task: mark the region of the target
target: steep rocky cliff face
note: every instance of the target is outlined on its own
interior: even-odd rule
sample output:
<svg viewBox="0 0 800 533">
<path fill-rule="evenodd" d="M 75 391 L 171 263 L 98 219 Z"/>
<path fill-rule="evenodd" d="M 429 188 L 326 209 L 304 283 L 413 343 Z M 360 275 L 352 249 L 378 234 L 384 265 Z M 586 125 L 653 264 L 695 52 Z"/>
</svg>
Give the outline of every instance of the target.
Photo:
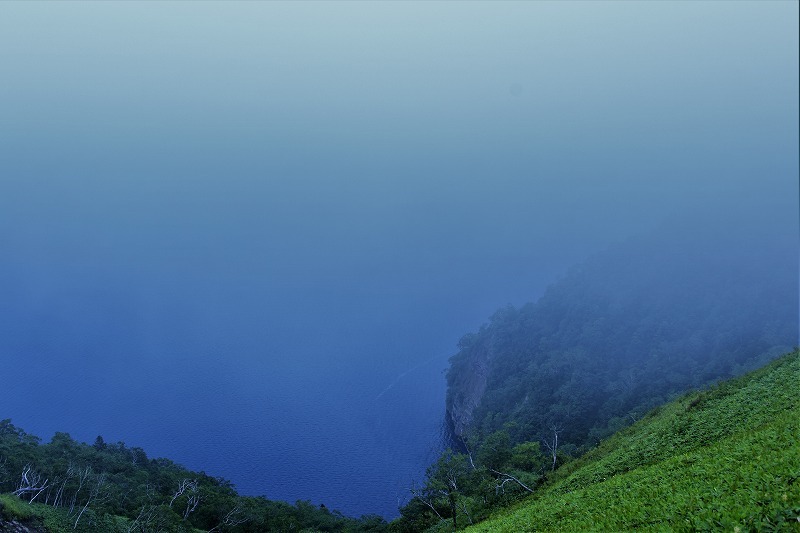
<svg viewBox="0 0 800 533">
<path fill-rule="evenodd" d="M 446 420 L 451 443 L 456 447 L 462 447 L 468 431 L 474 427 L 476 411 L 483 401 L 487 389 L 492 387 L 491 377 L 495 361 L 506 353 L 517 351 L 512 343 L 524 338 L 518 330 L 526 325 L 512 319 L 518 315 L 517 310 L 510 306 L 499 310 L 491 317 L 491 323 L 482 327 L 478 333 L 465 335 L 459 342 L 459 352 L 450 359 L 450 367 L 447 374 Z M 498 323 L 511 325 L 512 330 L 497 326 Z"/>
<path fill-rule="evenodd" d="M 462 378 L 462 384 L 456 392 L 452 387 L 448 389 L 446 412 L 446 419 L 451 441 L 459 445 L 465 434 L 467 429 L 473 421 L 474 412 L 483 396 L 486 387 L 489 370 L 489 361 L 490 357 L 489 350 L 484 348 L 477 351 L 468 362 L 468 368 Z"/>
</svg>

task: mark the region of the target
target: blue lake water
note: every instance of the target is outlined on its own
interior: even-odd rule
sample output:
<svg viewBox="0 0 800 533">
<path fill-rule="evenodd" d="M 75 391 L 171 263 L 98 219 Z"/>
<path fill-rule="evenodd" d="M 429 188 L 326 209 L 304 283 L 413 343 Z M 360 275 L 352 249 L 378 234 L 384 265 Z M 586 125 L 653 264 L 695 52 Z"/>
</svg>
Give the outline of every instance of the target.
<svg viewBox="0 0 800 533">
<path fill-rule="evenodd" d="M 225 319 L 213 312 L 216 328 L 205 323 L 196 312 L 203 300 L 153 301 L 154 308 L 133 310 L 130 301 L 112 298 L 107 294 L 88 298 L 84 292 L 56 297 L 52 290 L 36 306 L 27 290 L 26 301 L 17 300 L 16 315 L 7 313 L 1 329 L 3 360 L 8 373 L 1 393 L 3 417 L 11 417 L 17 425 L 48 440 L 54 431 L 66 431 L 78 440 L 92 442 L 99 433 L 106 439 L 144 448 L 150 457 L 165 456 L 188 467 L 231 480 L 241 493 L 291 501 L 304 498 L 355 516 L 368 513 L 395 516 L 413 480 L 420 480 L 439 450 L 444 406 L 444 371 L 448 353 L 427 353 L 407 340 L 400 350 L 419 349 L 415 353 L 398 354 L 397 338 L 380 339 L 362 332 L 367 340 L 313 328 L 325 319 L 310 309 L 306 333 L 269 331 L 282 323 L 266 321 L 246 331 L 231 325 L 231 340 L 223 340 Z M 258 353 L 258 342 L 244 333 L 261 338 L 267 352 L 278 336 L 281 343 L 295 343 L 278 354 Z M 341 333 L 353 316 L 332 318 Z M 248 316 L 229 316 L 230 321 L 246 321 Z"/>
<path fill-rule="evenodd" d="M 231 480 L 242 493 L 289 501 L 307 499 L 354 516 L 373 512 L 391 518 L 440 451 L 445 389 L 444 371 L 460 336 L 478 327 L 498 306 L 535 296 L 563 265 L 582 255 L 587 243 L 577 240 L 557 253 L 543 254 L 533 245 L 520 252 L 486 233 L 461 234 L 461 225 L 480 224 L 469 215 L 436 225 L 435 205 L 425 222 L 398 210 L 389 222 L 373 215 L 375 201 L 390 202 L 394 196 L 343 197 L 322 207 L 342 213 L 296 222 L 297 211 L 314 207 L 312 190 L 305 199 L 291 195 L 282 210 L 272 195 L 279 181 L 268 176 L 249 187 L 211 178 L 187 188 L 178 180 L 92 178 L 81 181 L 42 179 L 33 171 L 6 182 L 0 204 L 0 355 L 7 373 L 0 395 L 0 416 L 47 440 L 58 430 L 89 443 L 99 434 L 107 441 L 141 447 L 152 457 L 167 457 L 192 469 Z M 526 239 L 541 238 L 547 227 L 526 232 Z"/>
<path fill-rule="evenodd" d="M 30 168 L 4 179 L 0 205 L 0 353 L 6 373 L 0 395 L 0 416 L 45 439 L 60 430 L 91 443 L 97 436 L 143 448 L 152 457 L 167 457 L 188 467 L 231 480 L 242 493 L 289 501 L 305 498 L 351 515 L 377 513 L 390 518 L 440 450 L 445 390 L 444 370 L 460 336 L 478 327 L 498 306 L 534 297 L 557 272 L 585 252 L 587 238 L 544 254 L 537 245 L 517 249 L 488 230 L 471 231 L 484 223 L 467 209 L 451 220 L 435 223 L 444 204 L 432 203 L 423 216 L 397 208 L 393 190 L 361 196 L 349 193 L 318 203 L 310 184 L 270 174 L 259 180 L 208 178 L 187 183 L 179 177 L 165 179 L 92 175 L 81 180 L 59 179 L 57 168 Z M 547 238 L 548 227 L 530 224 L 523 240 Z"/>
</svg>

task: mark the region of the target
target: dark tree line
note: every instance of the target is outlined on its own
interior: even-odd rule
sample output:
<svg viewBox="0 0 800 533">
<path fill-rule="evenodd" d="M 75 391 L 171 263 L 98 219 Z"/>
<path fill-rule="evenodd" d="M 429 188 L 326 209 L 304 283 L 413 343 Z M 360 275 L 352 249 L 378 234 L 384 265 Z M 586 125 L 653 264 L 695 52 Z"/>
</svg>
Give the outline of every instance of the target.
<svg viewBox="0 0 800 533">
<path fill-rule="evenodd" d="M 140 533 L 197 531 L 253 533 L 267 531 L 322 531 L 377 532 L 386 530 L 386 521 L 377 515 L 354 519 L 304 500 L 293 505 L 260 497 L 240 496 L 229 481 L 189 470 L 169 460 L 149 458 L 142 448 L 126 446 L 123 442 L 107 443 L 99 436 L 92 446 L 75 440 L 65 433 L 58 433 L 47 443 L 15 426 L 8 419 L 0 422 L 0 493 L 11 493 L 26 502 L 46 504 L 58 511 L 58 529 L 84 531 Z"/>
</svg>

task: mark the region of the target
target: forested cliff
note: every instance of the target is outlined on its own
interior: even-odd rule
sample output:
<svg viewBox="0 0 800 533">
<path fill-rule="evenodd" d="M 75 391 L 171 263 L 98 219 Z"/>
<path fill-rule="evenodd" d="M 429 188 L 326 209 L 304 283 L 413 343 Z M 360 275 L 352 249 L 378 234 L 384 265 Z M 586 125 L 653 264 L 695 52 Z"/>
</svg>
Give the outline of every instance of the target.
<svg viewBox="0 0 800 533">
<path fill-rule="evenodd" d="M 586 514 L 584 507 L 567 508 L 548 500 L 556 516 L 547 526 L 533 525 L 543 510 L 518 506 L 520 518 L 499 510 L 527 497 L 529 503 L 545 497 L 560 479 L 610 442 L 622 451 L 614 459 L 614 471 L 603 472 L 608 479 L 656 459 L 707 446 L 723 446 L 720 431 L 755 431 L 726 422 L 729 412 L 710 409 L 698 423 L 694 409 L 714 394 L 696 393 L 685 401 L 675 401 L 658 435 L 630 433 L 625 427 L 651 419 L 663 405 L 692 389 L 700 389 L 762 366 L 794 348 L 798 342 L 798 269 L 796 222 L 765 214 L 744 217 L 708 217 L 705 224 L 691 217 L 618 244 L 576 266 L 549 287 L 536 303 L 500 308 L 480 330 L 462 337 L 447 373 L 446 420 L 452 446 L 428 469 L 426 482 L 418 487 L 393 526 L 398 531 L 448 531 L 477 524 L 485 530 L 521 531 L 570 528 L 567 521 Z M 599 530 L 626 530 L 649 524 L 680 524 L 691 529 L 736 524 L 759 528 L 792 522 L 800 510 L 792 495 L 771 491 L 768 507 L 759 502 L 731 502 L 737 513 L 694 498 L 693 487 L 683 484 L 669 505 L 683 506 L 683 516 L 647 515 L 645 503 L 601 488 L 589 498 L 631 507 L 608 517 L 601 505 L 589 521 Z M 765 409 L 775 399 L 795 397 L 784 388 L 797 383 L 796 367 L 790 368 L 782 385 L 775 385 L 750 407 L 736 403 L 738 409 Z M 797 456 L 786 453 L 775 458 L 775 475 L 784 476 Z M 716 485 L 727 469 L 719 460 L 707 469 Z M 761 477 L 742 475 L 740 489 L 757 490 Z M 656 486 L 664 475 L 645 473 L 640 487 Z M 796 404 L 774 408 L 796 423 Z M 735 466 L 735 475 L 757 469 L 749 458 Z M 626 451 L 646 447 L 646 461 Z M 504 517 L 485 526 L 479 523 L 490 516 Z M 682 419 L 698 428 L 681 429 Z M 762 444 L 747 444 L 745 455 Z M 708 451 L 703 460 L 719 456 L 718 452 Z"/>
<path fill-rule="evenodd" d="M 620 244 L 571 269 L 562 279 L 552 285 L 537 302 L 498 310 L 478 332 L 462 337 L 447 374 L 447 422 L 456 445 L 463 446 L 469 436 L 479 438 L 504 427 L 515 441 L 550 439 L 556 431 L 566 452 L 572 447 L 589 446 L 679 392 L 739 374 L 756 367 L 796 345 L 798 328 L 797 253 L 790 234 L 729 222 L 713 228 L 683 223 Z"/>
</svg>

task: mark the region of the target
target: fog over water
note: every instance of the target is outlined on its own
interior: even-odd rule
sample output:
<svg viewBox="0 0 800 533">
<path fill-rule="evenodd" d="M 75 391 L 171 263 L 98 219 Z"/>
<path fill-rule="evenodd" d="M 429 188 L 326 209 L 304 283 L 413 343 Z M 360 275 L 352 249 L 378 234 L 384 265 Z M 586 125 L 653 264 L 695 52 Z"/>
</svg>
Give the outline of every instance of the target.
<svg viewBox="0 0 800 533">
<path fill-rule="evenodd" d="M 47 440 L 57 430 L 89 442 L 99 435 L 231 480 L 241 492 L 291 501 L 305 498 L 349 514 L 376 513 L 390 517 L 438 449 L 444 406 L 444 370 L 460 336 L 477 328 L 498 306 L 534 300 L 571 265 L 621 239 L 700 212 L 712 224 L 724 214 L 783 230 L 798 221 L 798 7 L 796 2 L 472 2 L 468 3 L 258 2 L 45 3 L 2 2 L 0 10 L 0 354 L 3 363 L 0 416 Z"/>
</svg>

